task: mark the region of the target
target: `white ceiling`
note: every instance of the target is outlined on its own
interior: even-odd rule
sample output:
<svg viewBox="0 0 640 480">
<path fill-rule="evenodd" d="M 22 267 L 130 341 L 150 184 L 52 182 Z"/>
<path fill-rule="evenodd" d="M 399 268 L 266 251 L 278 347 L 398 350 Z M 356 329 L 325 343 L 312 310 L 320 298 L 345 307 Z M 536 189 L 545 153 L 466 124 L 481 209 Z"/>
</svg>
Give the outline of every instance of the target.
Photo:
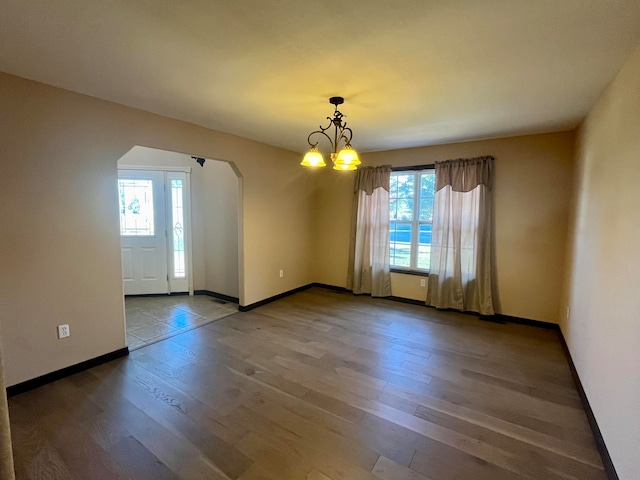
<svg viewBox="0 0 640 480">
<path fill-rule="evenodd" d="M 307 134 L 318 127 L 333 110 L 327 99 L 336 94 L 347 99 L 341 109 L 354 131 L 353 146 L 363 152 L 485 138 L 563 130 L 577 125 L 640 41 L 640 0 L 342 0 L 268 0 L 1 0 L 0 5 L 0 70 L 38 81 L 301 152 L 307 149 Z"/>
</svg>

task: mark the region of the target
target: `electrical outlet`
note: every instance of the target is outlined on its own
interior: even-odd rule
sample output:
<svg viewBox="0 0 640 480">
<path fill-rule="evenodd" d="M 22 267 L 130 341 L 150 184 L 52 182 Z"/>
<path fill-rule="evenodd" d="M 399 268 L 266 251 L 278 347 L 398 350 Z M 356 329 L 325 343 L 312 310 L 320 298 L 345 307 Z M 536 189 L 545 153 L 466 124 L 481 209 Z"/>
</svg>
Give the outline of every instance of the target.
<svg viewBox="0 0 640 480">
<path fill-rule="evenodd" d="M 421 287 L 425 287 L 426 285 L 426 281 L 423 277 L 423 279 L 420 279 L 420 285 Z"/>
<path fill-rule="evenodd" d="M 65 338 L 70 336 L 70 329 L 68 324 L 63 324 L 65 325 L 60 325 L 56 328 L 58 328 L 58 338 L 60 339 Z"/>
<path fill-rule="evenodd" d="M 282 268 L 279 272 L 279 277 L 282 278 L 284 277 L 284 271 Z"/>
</svg>

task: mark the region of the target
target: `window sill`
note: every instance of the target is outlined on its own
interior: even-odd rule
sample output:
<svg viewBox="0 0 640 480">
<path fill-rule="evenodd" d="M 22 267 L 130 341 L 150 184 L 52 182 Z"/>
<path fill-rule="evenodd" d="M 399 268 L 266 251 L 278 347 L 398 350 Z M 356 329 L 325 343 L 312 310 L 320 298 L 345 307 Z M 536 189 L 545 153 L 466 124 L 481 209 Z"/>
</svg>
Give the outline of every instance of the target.
<svg viewBox="0 0 640 480">
<path fill-rule="evenodd" d="M 427 271 L 411 270 L 396 268 L 391 267 L 390 270 L 391 273 L 397 273 L 416 276 L 427 277 L 429 276 L 429 272 Z"/>
</svg>

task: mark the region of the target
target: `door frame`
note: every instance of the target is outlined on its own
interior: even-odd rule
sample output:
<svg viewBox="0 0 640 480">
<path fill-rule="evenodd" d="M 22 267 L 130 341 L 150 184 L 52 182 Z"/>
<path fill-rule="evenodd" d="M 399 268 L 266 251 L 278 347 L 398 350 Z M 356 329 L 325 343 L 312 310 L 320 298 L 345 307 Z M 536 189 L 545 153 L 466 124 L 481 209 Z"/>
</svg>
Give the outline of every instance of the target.
<svg viewBox="0 0 640 480">
<path fill-rule="evenodd" d="M 165 204 L 165 218 L 168 219 L 171 214 L 170 204 L 171 206 L 170 192 L 166 192 L 167 172 L 181 172 L 185 174 L 184 204 L 185 240 L 185 259 L 187 270 L 188 294 L 194 296 L 193 277 L 192 233 L 191 196 L 191 167 L 149 166 L 140 166 L 118 165 L 116 170 L 160 171 L 164 172 Z M 167 244 L 168 291 L 169 294 L 174 292 L 173 285 L 172 272 L 168 272 L 172 264 L 171 257 L 173 250 L 171 247 L 169 226 L 170 222 L 165 221 L 165 236 Z"/>
</svg>

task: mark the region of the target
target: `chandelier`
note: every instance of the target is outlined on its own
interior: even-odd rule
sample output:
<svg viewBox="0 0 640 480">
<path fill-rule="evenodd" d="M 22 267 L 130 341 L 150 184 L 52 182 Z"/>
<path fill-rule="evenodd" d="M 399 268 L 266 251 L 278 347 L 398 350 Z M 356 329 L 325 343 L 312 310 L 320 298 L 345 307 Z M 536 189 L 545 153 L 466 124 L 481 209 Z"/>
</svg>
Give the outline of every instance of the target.
<svg viewBox="0 0 640 480">
<path fill-rule="evenodd" d="M 320 130 L 312 131 L 308 137 L 308 142 L 311 147 L 302 160 L 301 165 L 309 167 L 322 167 L 327 166 L 321 153 L 317 148 L 318 142 L 312 143 L 311 137 L 317 134 L 324 135 L 329 141 L 332 147 L 332 151 L 330 155 L 334 170 L 356 170 L 360 162 L 357 152 L 351 147 L 352 131 L 343 120 L 344 115 L 338 110 L 338 106 L 344 103 L 344 97 L 330 97 L 329 102 L 335 106 L 334 117 L 326 117 L 330 122 L 326 128 L 319 126 Z M 341 142 L 344 142 L 344 147 L 338 152 L 339 147 Z M 325 133 L 330 129 L 333 124 L 334 132 Z M 333 139 L 329 135 L 333 133 Z"/>
</svg>

